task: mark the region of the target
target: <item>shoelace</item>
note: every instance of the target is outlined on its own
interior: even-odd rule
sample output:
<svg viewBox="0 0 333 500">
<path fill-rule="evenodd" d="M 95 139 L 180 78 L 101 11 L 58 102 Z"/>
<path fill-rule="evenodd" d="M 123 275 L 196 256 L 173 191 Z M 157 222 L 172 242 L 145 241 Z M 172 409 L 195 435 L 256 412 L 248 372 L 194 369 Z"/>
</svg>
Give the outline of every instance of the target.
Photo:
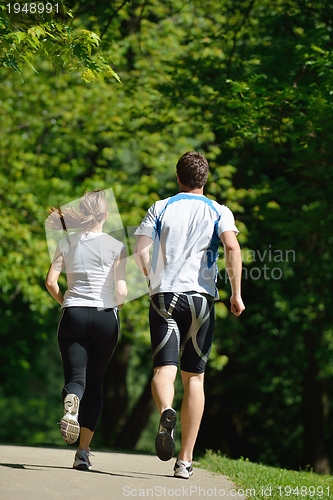
<svg viewBox="0 0 333 500">
<path fill-rule="evenodd" d="M 88 453 L 86 450 L 78 450 L 77 453 L 79 458 L 83 457 L 85 458 L 86 456 L 89 462 L 89 456 L 94 456 L 94 454 L 89 451 Z"/>
</svg>

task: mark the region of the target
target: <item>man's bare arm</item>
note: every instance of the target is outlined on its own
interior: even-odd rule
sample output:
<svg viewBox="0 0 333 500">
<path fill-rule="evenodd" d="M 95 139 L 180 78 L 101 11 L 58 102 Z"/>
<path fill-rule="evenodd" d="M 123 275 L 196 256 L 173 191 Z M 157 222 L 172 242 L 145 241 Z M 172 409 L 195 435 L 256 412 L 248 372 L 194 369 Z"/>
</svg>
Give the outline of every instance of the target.
<svg viewBox="0 0 333 500">
<path fill-rule="evenodd" d="M 135 252 L 134 256 L 136 263 L 138 267 L 144 275 L 144 276 L 148 277 L 151 269 L 150 249 L 153 243 L 153 240 L 147 236 L 143 235 L 137 238 L 137 242 L 135 248 Z"/>
<path fill-rule="evenodd" d="M 238 316 L 244 311 L 245 307 L 241 297 L 241 284 L 242 262 L 240 247 L 234 231 L 226 231 L 220 237 L 221 241 L 224 246 L 225 264 L 230 282 L 232 294 L 230 298 L 231 308 L 231 312 L 237 316 Z"/>
</svg>

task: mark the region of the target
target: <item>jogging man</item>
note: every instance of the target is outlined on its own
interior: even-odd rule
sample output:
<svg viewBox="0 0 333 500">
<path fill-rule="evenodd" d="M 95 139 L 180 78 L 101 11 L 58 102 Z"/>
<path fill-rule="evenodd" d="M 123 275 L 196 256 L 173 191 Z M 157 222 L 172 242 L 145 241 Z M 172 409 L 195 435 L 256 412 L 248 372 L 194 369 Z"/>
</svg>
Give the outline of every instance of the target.
<svg viewBox="0 0 333 500">
<path fill-rule="evenodd" d="M 174 468 L 174 476 L 187 479 L 193 474 L 192 461 L 194 448 L 204 409 L 204 373 L 213 340 L 214 318 L 214 300 L 218 300 L 218 292 L 216 287 L 218 247 L 221 240 L 224 247 L 224 256 L 231 287 L 231 312 L 238 317 L 245 308 L 241 296 L 241 272 L 242 266 L 240 248 L 236 237 L 238 233 L 232 212 L 225 206 L 207 198 L 204 194 L 204 187 L 208 177 L 209 165 L 203 154 L 195 152 L 187 152 L 179 160 L 176 168 L 179 194 L 156 202 L 152 205 L 135 233 L 137 240 L 135 255 L 137 264 L 148 280 L 150 297 L 149 320 L 154 369 L 152 384 L 152 396 L 161 415 L 155 446 L 158 457 L 165 461 L 171 459 L 174 453 L 174 434 L 177 416 L 172 406 L 174 397 L 174 385 L 179 359 L 184 392 L 181 409 L 181 447 Z"/>
</svg>

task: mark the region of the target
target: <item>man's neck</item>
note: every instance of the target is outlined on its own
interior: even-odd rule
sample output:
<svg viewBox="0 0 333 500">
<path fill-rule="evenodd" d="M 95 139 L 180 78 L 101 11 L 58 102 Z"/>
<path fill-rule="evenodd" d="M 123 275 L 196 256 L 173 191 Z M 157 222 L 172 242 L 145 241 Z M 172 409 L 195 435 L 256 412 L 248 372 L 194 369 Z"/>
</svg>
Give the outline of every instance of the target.
<svg viewBox="0 0 333 500">
<path fill-rule="evenodd" d="M 203 187 L 199 188 L 192 189 L 186 186 L 184 186 L 181 184 L 179 184 L 179 191 L 182 192 L 188 193 L 199 194 L 203 195 L 204 193 L 204 189 Z"/>
</svg>

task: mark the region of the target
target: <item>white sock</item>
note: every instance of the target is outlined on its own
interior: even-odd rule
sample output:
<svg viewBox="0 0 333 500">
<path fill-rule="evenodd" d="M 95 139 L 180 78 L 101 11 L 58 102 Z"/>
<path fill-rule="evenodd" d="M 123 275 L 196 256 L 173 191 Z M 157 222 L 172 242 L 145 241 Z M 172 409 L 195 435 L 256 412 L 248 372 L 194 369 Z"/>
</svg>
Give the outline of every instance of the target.
<svg viewBox="0 0 333 500">
<path fill-rule="evenodd" d="M 186 462 L 182 460 L 179 458 L 178 458 L 177 462 L 179 462 L 186 467 L 192 466 L 191 465 L 192 462 Z"/>
</svg>

